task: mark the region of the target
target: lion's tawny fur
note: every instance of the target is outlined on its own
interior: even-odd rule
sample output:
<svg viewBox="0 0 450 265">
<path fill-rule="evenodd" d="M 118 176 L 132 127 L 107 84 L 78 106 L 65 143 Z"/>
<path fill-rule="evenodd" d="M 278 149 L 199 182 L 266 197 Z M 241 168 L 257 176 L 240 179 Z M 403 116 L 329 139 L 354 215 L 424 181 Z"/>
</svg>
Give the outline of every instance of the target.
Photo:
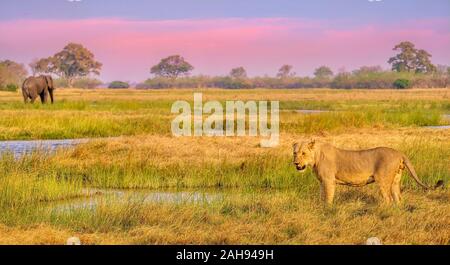
<svg viewBox="0 0 450 265">
<path fill-rule="evenodd" d="M 336 184 L 355 186 L 363 186 L 371 183 L 376 182 L 380 188 L 383 199 L 388 204 L 392 202 L 399 203 L 401 199 L 400 186 L 402 171 L 406 168 L 418 184 L 424 188 L 429 188 L 421 182 L 408 158 L 401 152 L 391 148 L 385 147 L 380 147 L 364 150 L 345 150 L 337 148 L 330 144 L 311 141 L 310 142 L 296 143 L 293 146 L 294 163 L 299 171 L 303 171 L 307 166 L 311 166 L 316 176 L 321 184 L 322 197 L 328 204 L 332 204 L 334 196 Z"/>
</svg>

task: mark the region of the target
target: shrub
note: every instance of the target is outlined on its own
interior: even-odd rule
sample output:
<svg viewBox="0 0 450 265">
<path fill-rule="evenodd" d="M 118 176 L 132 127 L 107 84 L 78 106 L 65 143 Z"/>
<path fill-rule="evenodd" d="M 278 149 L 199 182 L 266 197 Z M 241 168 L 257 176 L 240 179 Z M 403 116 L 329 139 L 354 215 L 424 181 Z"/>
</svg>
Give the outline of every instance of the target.
<svg viewBox="0 0 450 265">
<path fill-rule="evenodd" d="M 81 79 L 76 79 L 73 84 L 74 87 L 79 88 L 92 89 L 97 87 L 101 85 L 102 83 L 103 82 L 99 80 L 94 78 L 79 78 Z"/>
<path fill-rule="evenodd" d="M 2 89 L 1 90 L 14 92 L 18 90 L 18 86 L 16 84 L 10 83 L 8 84 Z"/>
<path fill-rule="evenodd" d="M 405 72 L 398 73 L 398 72 L 375 70 L 370 71 L 363 67 L 362 69 L 351 72 L 344 72 L 337 74 L 334 78 L 326 79 L 322 78 L 298 77 L 275 78 L 267 76 L 246 78 L 234 78 L 227 76 L 193 76 L 178 78 L 169 78 L 157 77 L 149 79 L 137 85 L 136 88 L 141 89 L 183 88 L 216 88 L 237 89 L 260 88 L 325 88 L 350 89 L 365 89 L 416 88 L 444 88 L 449 86 L 450 77 L 443 75 L 435 75 Z"/>
<path fill-rule="evenodd" d="M 404 89 L 409 88 L 411 84 L 410 80 L 406 79 L 398 79 L 394 81 L 393 86 L 398 89 Z"/>
<path fill-rule="evenodd" d="M 68 87 L 68 84 L 66 79 L 60 78 L 55 78 L 54 81 L 54 86 L 57 88 L 64 88 Z"/>
<path fill-rule="evenodd" d="M 110 83 L 108 87 L 109 88 L 117 89 L 122 88 L 129 88 L 129 84 L 127 82 L 119 81 L 114 81 Z"/>
<path fill-rule="evenodd" d="M 84 78 L 78 78 L 73 81 L 73 87 L 75 88 L 92 89 L 97 87 L 101 85 L 103 82 L 99 80 L 94 78 L 82 77 Z M 55 87 L 60 88 L 64 88 L 69 87 L 67 80 L 63 78 L 56 78 L 58 79 L 54 79 L 54 83 Z"/>
</svg>

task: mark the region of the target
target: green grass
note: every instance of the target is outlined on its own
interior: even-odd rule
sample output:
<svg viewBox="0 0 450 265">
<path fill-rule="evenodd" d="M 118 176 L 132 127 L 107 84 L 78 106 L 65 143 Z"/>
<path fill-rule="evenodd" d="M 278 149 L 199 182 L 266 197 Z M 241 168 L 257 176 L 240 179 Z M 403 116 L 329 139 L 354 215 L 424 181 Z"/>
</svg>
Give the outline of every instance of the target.
<svg viewBox="0 0 450 265">
<path fill-rule="evenodd" d="M 58 172 L 46 166 L 47 159 L 43 157 L 43 153 L 36 152 L 30 155 L 26 156 L 17 161 L 11 154 L 2 155 L 0 159 L 0 172 L 3 172 L 0 176 L 0 207 L 3 218 L 8 218 L 8 214 L 14 214 L 29 207 L 34 207 L 40 203 L 59 200 L 68 199 L 82 195 L 82 187 L 83 183 L 78 179 L 65 178 Z"/>
<path fill-rule="evenodd" d="M 0 104 L 0 140 L 85 138 L 128 135 L 136 137 L 98 140 L 50 155 L 37 151 L 18 160 L 10 154 L 0 155 L 0 224 L 27 229 L 36 225 L 48 225 L 59 230 L 82 233 L 111 233 L 122 240 L 111 242 L 144 243 L 326 243 L 355 243 L 376 233 L 391 243 L 448 243 L 449 237 L 444 226 L 449 222 L 444 213 L 448 208 L 448 190 L 424 193 L 409 176 L 403 176 L 403 190 L 407 202 L 398 208 L 386 209 L 378 206 L 376 184 L 362 189 L 338 187 L 335 207 L 329 210 L 319 205 L 319 184 L 310 169 L 301 175 L 292 165 L 290 150 L 285 146 L 261 151 L 260 148 L 212 139 L 202 141 L 194 138 L 189 143 L 170 137 L 170 122 L 173 116 L 169 111 L 173 100 L 163 99 L 156 100 L 96 98 L 62 99 L 53 105 L 25 105 L 19 101 L 5 101 Z M 421 180 L 431 186 L 441 179 L 448 185 L 450 178 L 450 145 L 445 134 L 428 135 L 414 127 L 444 124 L 441 115 L 450 111 L 450 102 L 435 100 L 323 100 L 281 101 L 281 133 L 302 137 L 326 131 L 336 140 L 349 129 L 373 128 L 372 137 L 377 137 L 377 130 L 409 127 L 410 132 L 420 131 L 420 136 L 408 137 L 401 141 L 358 139 L 360 145 L 371 146 L 375 143 L 385 142 L 405 153 L 411 160 Z M 211 203 L 153 203 L 147 204 L 137 201 L 114 203 L 105 199 L 95 208 L 83 207 L 61 212 L 53 207 L 62 201 L 86 196 L 85 188 L 155 189 L 201 190 L 210 189 L 222 192 L 227 196 Z M 325 113 L 308 115 L 296 113 L 296 109 L 311 109 L 332 110 Z M 218 148 L 216 157 L 207 151 Z M 191 91 L 181 91 L 180 94 L 191 96 Z M 238 156 L 227 155 L 236 151 Z M 411 228 L 418 234 L 411 235 Z M 0 239 L 3 231 L 0 225 Z M 104 242 L 96 239 L 90 242 Z M 346 91 L 338 93 L 352 94 Z"/>
<path fill-rule="evenodd" d="M 170 113 L 170 107 L 173 101 L 165 100 L 152 101 L 107 99 L 103 101 L 99 100 L 84 100 L 74 101 L 62 100 L 53 105 L 27 104 L 13 101 L 0 104 L 0 140 L 8 140 L 88 138 L 128 135 L 155 134 L 170 135 L 170 122 L 176 116 Z M 442 118 L 442 113 L 448 113 L 450 107 L 449 103 L 434 101 L 411 101 L 374 102 L 349 100 L 336 102 L 322 101 L 286 101 L 281 104 L 281 110 L 311 109 L 330 110 L 331 112 L 316 114 L 301 114 L 294 112 L 281 112 L 281 130 L 290 133 L 313 133 L 326 131 L 331 132 L 344 130 L 348 128 L 378 128 L 382 127 L 395 128 L 409 126 L 424 126 L 445 124 Z"/>
<path fill-rule="evenodd" d="M 303 174 L 299 174 L 292 165 L 290 156 L 284 153 L 272 152 L 265 154 L 244 157 L 242 161 L 231 161 L 223 160 L 219 162 L 200 162 L 196 164 L 188 165 L 182 161 L 174 161 L 161 165 L 160 161 L 142 160 L 138 157 L 133 157 L 132 150 L 108 155 L 111 162 L 95 160 L 84 164 L 76 149 L 59 152 L 52 156 L 45 156 L 38 152 L 15 161 L 11 155 L 0 156 L 0 170 L 5 173 L 0 177 L 0 205 L 14 207 L 42 201 L 51 201 L 80 195 L 81 187 L 112 188 L 228 188 L 272 188 L 276 189 L 293 188 L 307 192 L 319 185 L 310 170 Z M 442 179 L 446 182 L 450 181 L 450 149 L 448 144 L 434 142 L 424 139 L 414 139 L 403 143 L 398 146 L 412 161 L 420 178 L 426 183 L 433 185 L 437 180 Z M 83 152 L 101 153 L 106 151 L 97 144 L 89 144 L 92 146 Z M 408 188 L 417 187 L 411 179 L 407 177 L 402 179 Z M 74 163 L 61 163 L 60 161 L 69 158 Z"/>
<path fill-rule="evenodd" d="M 404 194 L 409 203 L 393 208 L 388 208 L 377 205 L 371 198 L 375 189 L 365 189 L 365 195 L 354 189 L 343 188 L 338 194 L 339 207 L 328 208 L 322 206 L 315 196 L 294 190 L 275 191 L 271 190 L 257 190 L 227 196 L 220 200 L 211 202 L 170 204 L 171 203 L 144 203 L 128 201 L 121 203 L 112 203 L 107 200 L 102 201 L 94 208 L 75 208 L 70 211 L 58 211 L 48 207 L 37 207 L 28 211 L 15 212 L 9 216 L 0 216 L 1 221 L 15 227 L 12 234 L 27 233 L 26 242 L 62 244 L 68 236 L 80 236 L 82 244 L 270 244 L 363 244 L 368 237 L 376 235 L 386 244 L 448 244 L 450 239 L 447 227 L 448 199 L 443 199 L 443 203 L 425 194 Z M 436 193 L 432 196 L 440 196 L 445 194 Z"/>
<path fill-rule="evenodd" d="M 398 208 L 386 209 L 380 206 L 377 197 L 378 191 L 376 185 L 360 189 L 341 187 L 337 190 L 335 207 L 331 209 L 323 207 L 319 199 L 319 184 L 310 171 L 300 174 L 294 170 L 288 157 L 259 156 L 245 159 L 246 164 L 228 162 L 192 166 L 185 170 L 186 166 L 172 165 L 162 168 L 152 164 L 133 164 L 127 157 L 122 163 L 115 166 L 105 166 L 99 162 L 87 167 L 68 167 L 57 163 L 58 158 L 67 157 L 68 153 L 59 153 L 53 159 L 34 155 L 16 162 L 7 156 L 1 158 L 1 170 L 6 173 L 0 181 L 0 223 L 14 229 L 26 229 L 23 233 L 38 234 L 31 243 L 53 242 L 54 235 L 45 236 L 48 230 L 39 230 L 42 226 L 67 232 L 57 241 L 61 243 L 70 235 L 82 235 L 82 243 L 86 243 L 171 244 L 177 243 L 246 244 L 274 243 L 279 244 L 362 243 L 366 238 L 375 235 L 387 243 L 447 244 L 449 239 L 443 224 L 448 220 L 443 213 L 448 212 L 448 195 L 443 191 L 426 195 L 409 177 L 403 178 L 404 186 L 403 192 L 405 203 Z M 168 187 L 175 187 L 183 191 L 189 188 L 204 190 L 209 186 L 226 195 L 222 198 L 211 202 L 185 203 L 174 204 L 169 202 L 147 203 L 137 200 L 124 200 L 119 202 L 98 198 L 99 203 L 94 207 L 77 207 L 61 210 L 58 205 L 68 199 L 83 196 L 82 187 L 121 188 L 153 188 L 158 190 Z M 438 179 L 450 180 L 449 159 L 450 155 L 448 146 L 430 145 L 424 141 L 402 145 L 403 150 L 410 156 L 420 177 L 425 183 L 432 184 Z M 99 235 L 96 239 L 90 239 L 89 235 Z M 411 236 L 410 229 L 414 229 L 416 236 Z M 28 231 L 36 226 L 38 230 Z"/>
<path fill-rule="evenodd" d="M 339 132 L 351 128 L 387 128 L 414 127 L 438 125 L 443 125 L 449 122 L 442 119 L 442 114 L 450 112 L 450 103 L 446 102 L 415 100 L 417 101 L 380 101 L 350 100 L 333 102 L 327 101 L 301 101 L 303 102 L 292 101 L 282 102 L 281 108 L 287 110 L 292 110 L 292 112 L 282 114 L 281 130 L 292 133 L 313 133 L 326 131 L 331 132 Z M 318 114 L 298 114 L 294 111 L 299 109 L 318 110 L 326 110 L 331 111 Z M 293 116 L 299 115 L 299 118 Z"/>
<path fill-rule="evenodd" d="M 283 117 L 286 117 L 280 126 L 282 131 L 293 133 L 314 133 L 326 131 L 329 132 L 341 132 L 351 128 L 355 129 L 362 128 L 388 128 L 411 127 L 437 125 L 445 124 L 440 111 L 434 110 L 425 111 L 421 110 L 395 111 L 381 110 L 373 108 L 366 108 L 359 111 L 344 111 L 328 112 L 317 114 L 298 114 L 294 112 L 288 114 L 284 113 L 280 119 L 283 120 Z M 289 118 L 294 115 L 302 115 L 298 118 Z"/>
<path fill-rule="evenodd" d="M 434 110 L 442 112 L 450 111 L 450 103 L 446 101 L 428 100 L 408 100 L 401 99 L 397 100 L 338 100 L 334 101 L 326 100 L 313 100 L 291 101 L 284 101 L 280 102 L 280 108 L 286 110 L 297 110 L 302 109 L 321 110 L 338 111 L 361 110 L 375 108 L 381 111 L 408 112 L 412 110 L 421 110 L 425 111 L 430 110 L 434 111 Z"/>
</svg>

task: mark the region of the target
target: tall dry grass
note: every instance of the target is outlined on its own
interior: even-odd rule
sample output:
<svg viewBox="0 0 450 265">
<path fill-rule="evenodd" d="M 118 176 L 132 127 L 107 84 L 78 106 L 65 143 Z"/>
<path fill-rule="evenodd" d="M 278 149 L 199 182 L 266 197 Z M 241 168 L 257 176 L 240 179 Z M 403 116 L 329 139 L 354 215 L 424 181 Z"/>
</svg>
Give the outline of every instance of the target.
<svg viewBox="0 0 450 265">
<path fill-rule="evenodd" d="M 0 140 L 25 139 L 54 139 L 106 137 L 110 136 L 150 134 L 157 135 L 171 135 L 170 122 L 176 116 L 170 113 L 171 104 L 177 100 L 186 100 L 192 103 L 194 92 L 202 92 L 204 100 L 218 100 L 223 102 L 227 100 L 279 100 L 281 104 L 281 131 L 292 133 L 314 133 L 326 131 L 333 132 L 342 132 L 349 128 L 397 128 L 407 126 L 418 126 L 439 125 L 447 123 L 440 115 L 450 112 L 449 94 L 447 90 L 434 89 L 405 91 L 404 93 L 394 90 L 355 90 L 348 91 L 323 89 L 311 90 L 242 90 L 237 91 L 221 90 L 154 90 L 150 91 L 132 90 L 74 90 L 59 89 L 55 105 L 23 104 L 18 93 L 5 97 L 0 93 Z M 296 113 L 297 109 L 318 109 L 331 111 L 318 115 L 308 115 Z"/>
<path fill-rule="evenodd" d="M 293 142 L 315 138 L 349 150 L 385 146 L 393 147 L 405 153 L 412 161 L 420 178 L 430 186 L 441 178 L 448 184 L 450 177 L 450 132 L 419 128 L 424 125 L 443 124 L 440 114 L 450 111 L 448 90 L 371 91 L 301 90 L 248 90 L 240 91 L 202 90 L 205 99 L 234 100 L 269 99 L 281 101 L 281 142 L 277 148 L 265 149 L 259 146 L 259 137 L 171 137 L 169 129 L 172 116 L 169 112 L 172 101 L 180 99 L 192 100 L 192 90 L 170 90 L 154 91 L 66 90 L 60 89 L 55 105 L 23 105 L 18 94 L 0 92 L 0 139 L 24 139 L 121 136 L 116 138 L 98 139 L 69 150 L 60 150 L 51 156 L 39 151 L 17 160 L 10 154 L 0 155 L 0 243 L 63 243 L 69 235 L 79 235 L 84 243 L 105 244 L 225 243 L 318 244 L 362 243 L 368 236 L 378 236 L 387 244 L 448 244 L 450 239 L 449 193 L 447 189 L 424 192 L 405 174 L 403 181 L 404 203 L 397 207 L 379 206 L 380 199 L 376 185 L 360 188 L 339 187 L 334 208 L 324 208 L 319 200 L 319 186 L 311 171 L 300 175 L 291 164 L 291 146 Z M 68 211 L 60 211 L 55 205 L 62 201 L 89 195 L 85 188 L 136 188 L 192 190 L 214 189 L 225 195 L 217 201 L 193 203 L 146 203 L 133 200 L 117 203 L 105 200 L 95 207 L 76 207 Z M 335 111 L 318 115 L 295 114 L 295 109 L 319 109 Z"/>
</svg>

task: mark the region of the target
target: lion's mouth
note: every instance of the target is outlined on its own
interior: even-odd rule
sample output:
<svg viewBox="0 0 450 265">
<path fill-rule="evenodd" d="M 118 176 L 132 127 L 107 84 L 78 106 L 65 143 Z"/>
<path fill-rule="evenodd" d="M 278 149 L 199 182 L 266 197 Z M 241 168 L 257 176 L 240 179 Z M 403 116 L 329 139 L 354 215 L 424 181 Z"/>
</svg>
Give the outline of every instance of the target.
<svg viewBox="0 0 450 265">
<path fill-rule="evenodd" d="M 296 165 L 296 169 L 299 171 L 301 171 L 305 170 L 306 166 L 307 165 L 299 166 L 301 165 Z"/>
</svg>

